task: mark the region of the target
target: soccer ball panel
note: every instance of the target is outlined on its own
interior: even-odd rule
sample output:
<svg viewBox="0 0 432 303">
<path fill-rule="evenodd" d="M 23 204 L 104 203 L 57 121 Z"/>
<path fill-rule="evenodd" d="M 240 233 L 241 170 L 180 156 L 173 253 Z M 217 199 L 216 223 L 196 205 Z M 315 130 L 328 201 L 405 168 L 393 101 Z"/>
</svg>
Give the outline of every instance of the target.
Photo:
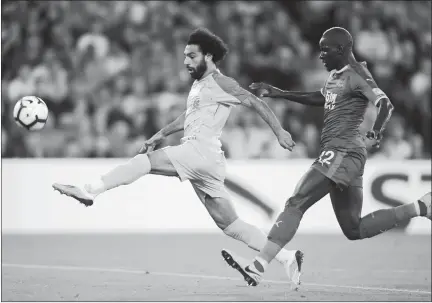
<svg viewBox="0 0 432 303">
<path fill-rule="evenodd" d="M 44 122 L 38 122 L 30 128 L 31 131 L 40 130 L 44 127 L 46 123 Z"/>
</svg>

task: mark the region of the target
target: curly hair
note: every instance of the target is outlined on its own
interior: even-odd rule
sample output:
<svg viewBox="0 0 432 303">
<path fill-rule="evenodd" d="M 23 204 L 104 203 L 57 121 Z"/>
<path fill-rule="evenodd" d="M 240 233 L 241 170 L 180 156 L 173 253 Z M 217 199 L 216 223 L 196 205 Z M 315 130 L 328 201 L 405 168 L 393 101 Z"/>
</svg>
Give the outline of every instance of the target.
<svg viewBox="0 0 432 303">
<path fill-rule="evenodd" d="M 215 63 L 219 62 L 224 59 L 224 58 L 228 52 L 228 47 L 222 39 L 213 33 L 209 30 L 205 28 L 198 28 L 191 33 L 188 40 L 187 44 L 190 45 L 194 44 L 199 46 L 202 53 L 205 54 L 210 54 L 213 56 L 212 61 Z"/>
</svg>

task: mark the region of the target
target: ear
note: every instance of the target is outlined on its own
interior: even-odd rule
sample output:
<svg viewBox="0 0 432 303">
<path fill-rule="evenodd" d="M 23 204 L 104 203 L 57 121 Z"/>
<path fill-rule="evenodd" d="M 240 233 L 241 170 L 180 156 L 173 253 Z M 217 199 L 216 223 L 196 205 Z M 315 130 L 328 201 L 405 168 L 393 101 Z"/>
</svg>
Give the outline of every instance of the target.
<svg viewBox="0 0 432 303">
<path fill-rule="evenodd" d="M 345 50 L 344 46 L 340 45 L 339 46 L 338 44 L 337 49 L 338 54 L 343 54 Z"/>
<path fill-rule="evenodd" d="M 208 52 L 205 56 L 205 60 L 206 62 L 210 62 L 213 58 L 213 55 L 209 53 Z"/>
</svg>

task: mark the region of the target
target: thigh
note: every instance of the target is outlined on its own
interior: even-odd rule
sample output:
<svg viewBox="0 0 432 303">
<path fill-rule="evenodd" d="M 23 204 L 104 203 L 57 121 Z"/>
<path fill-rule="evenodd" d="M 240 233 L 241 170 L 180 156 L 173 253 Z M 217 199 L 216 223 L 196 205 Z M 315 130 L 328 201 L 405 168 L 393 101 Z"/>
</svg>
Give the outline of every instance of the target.
<svg viewBox="0 0 432 303">
<path fill-rule="evenodd" d="M 150 174 L 169 176 L 175 176 L 175 177 L 179 176 L 176 168 L 166 153 L 164 149 L 160 149 L 152 152 L 148 154 L 148 157 L 151 165 L 151 169 Z"/>
<path fill-rule="evenodd" d="M 182 182 L 188 180 L 199 179 L 201 172 L 206 165 L 206 162 L 189 140 L 185 143 L 175 146 L 169 146 L 153 152 L 149 154 L 149 158 L 152 165 L 151 173 L 154 174 L 170 176 L 178 176 Z"/>
<path fill-rule="evenodd" d="M 299 209 L 304 212 L 311 206 L 317 202 L 330 192 L 331 184 L 331 180 L 317 170 L 312 167 L 302 176 L 296 187 L 292 196 L 288 199 L 286 207 L 295 207 Z"/>
<path fill-rule="evenodd" d="M 208 212 L 218 227 L 223 230 L 236 220 L 238 216 L 235 210 L 234 206 L 229 198 L 225 197 L 213 197 L 208 194 L 202 190 L 192 183 L 192 185 L 199 198 L 206 208 Z"/>
<path fill-rule="evenodd" d="M 342 230 L 344 234 L 348 236 L 357 231 L 361 218 L 362 207 L 363 201 L 363 192 L 361 187 L 351 186 L 343 190 L 335 186 L 330 190 L 330 195 L 334 211 L 337 219 Z"/>
<path fill-rule="evenodd" d="M 180 145 L 167 147 L 159 150 L 165 154 L 164 160 L 159 162 L 163 164 L 159 167 L 152 168 L 155 173 L 166 172 L 170 173 L 175 170 L 181 181 L 189 180 L 192 181 L 200 181 L 207 182 L 208 179 L 211 183 L 214 181 L 222 181 L 223 185 L 225 165 L 223 153 L 216 153 L 209 150 L 205 146 L 194 140 L 190 140 Z M 168 164 L 165 160 L 169 160 Z"/>
</svg>

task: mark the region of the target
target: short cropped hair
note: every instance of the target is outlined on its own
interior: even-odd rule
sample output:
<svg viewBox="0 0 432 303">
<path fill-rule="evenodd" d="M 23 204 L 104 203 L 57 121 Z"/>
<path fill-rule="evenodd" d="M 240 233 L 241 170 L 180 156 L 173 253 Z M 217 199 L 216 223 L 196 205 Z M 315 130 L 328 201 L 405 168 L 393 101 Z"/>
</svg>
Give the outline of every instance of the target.
<svg viewBox="0 0 432 303">
<path fill-rule="evenodd" d="M 207 54 L 211 54 L 213 57 L 213 62 L 216 63 L 224 59 L 224 58 L 228 52 L 228 48 L 224 41 L 219 37 L 207 29 L 205 28 L 198 28 L 191 33 L 188 40 L 187 44 L 190 45 L 194 44 L 199 46 L 201 51 L 204 55 Z"/>
</svg>

